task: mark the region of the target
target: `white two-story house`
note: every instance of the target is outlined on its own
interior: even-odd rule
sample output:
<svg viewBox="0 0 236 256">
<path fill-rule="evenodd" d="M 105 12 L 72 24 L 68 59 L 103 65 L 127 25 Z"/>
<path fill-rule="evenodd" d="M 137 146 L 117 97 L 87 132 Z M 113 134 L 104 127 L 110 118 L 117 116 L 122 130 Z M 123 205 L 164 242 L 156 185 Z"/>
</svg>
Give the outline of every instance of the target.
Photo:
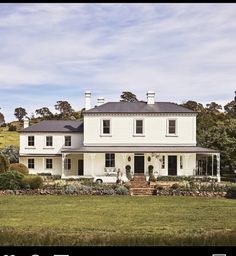
<svg viewBox="0 0 236 256">
<path fill-rule="evenodd" d="M 97 106 L 91 107 L 91 92 L 85 92 L 85 109 L 83 121 L 49 120 L 40 122 L 29 127 L 29 120 L 25 120 L 24 127 L 20 136 L 20 162 L 28 166 L 30 173 L 48 173 L 61 175 L 63 179 L 69 177 L 93 177 L 105 175 L 109 172 L 115 172 L 119 171 L 125 174 L 127 164 L 131 169 L 131 175 L 148 175 L 149 165 L 153 167 L 154 175 L 158 176 L 179 175 L 177 176 L 206 175 L 217 176 L 220 180 L 220 155 L 218 151 L 196 146 L 196 119 L 197 113 L 174 103 L 166 102 L 155 102 L 155 92 L 147 92 L 147 102 L 110 102 L 104 103 L 104 98 L 99 98 Z"/>
</svg>

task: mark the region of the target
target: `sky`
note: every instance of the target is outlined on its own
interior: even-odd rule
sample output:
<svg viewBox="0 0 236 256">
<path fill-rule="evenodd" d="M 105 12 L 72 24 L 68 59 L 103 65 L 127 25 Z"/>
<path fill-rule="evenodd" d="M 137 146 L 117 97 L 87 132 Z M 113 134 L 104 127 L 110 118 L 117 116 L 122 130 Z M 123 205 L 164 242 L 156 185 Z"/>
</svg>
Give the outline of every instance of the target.
<svg viewBox="0 0 236 256">
<path fill-rule="evenodd" d="M 84 91 L 91 90 L 93 106 L 95 105 L 98 97 L 103 96 L 106 101 L 119 101 L 122 91 L 131 91 L 141 100 L 146 100 L 146 92 L 152 90 L 156 92 L 156 101 L 167 101 L 181 103 L 191 99 L 204 104 L 214 101 L 223 105 L 233 100 L 236 87 L 236 4 L 199 4 L 195 3 L 183 4 L 164 3 L 136 4 L 127 3 L 117 4 L 88 3 L 82 4 L 77 3 L 63 4 L 46 3 L 6 4 L 0 3 L 0 111 L 4 114 L 6 123 L 14 120 L 14 109 L 18 107 L 24 107 L 29 116 L 38 108 L 47 107 L 55 113 L 54 105 L 60 100 L 67 100 L 77 112 L 84 107 Z"/>
</svg>

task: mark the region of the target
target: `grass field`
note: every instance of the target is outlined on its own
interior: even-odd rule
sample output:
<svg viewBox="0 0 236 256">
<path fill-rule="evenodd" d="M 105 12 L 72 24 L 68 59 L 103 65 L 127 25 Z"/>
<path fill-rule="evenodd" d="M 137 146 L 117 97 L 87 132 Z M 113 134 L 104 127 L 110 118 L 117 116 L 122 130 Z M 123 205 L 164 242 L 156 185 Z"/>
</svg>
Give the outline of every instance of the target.
<svg viewBox="0 0 236 256">
<path fill-rule="evenodd" d="M 236 245 L 236 200 L 224 199 L 194 198 L 192 197 L 170 197 L 140 196 L 136 197 L 124 196 L 0 196 L 0 245 L 97 245 L 215 245 Z"/>
<path fill-rule="evenodd" d="M 19 146 L 19 132 L 12 131 L 8 131 L 8 129 L 6 128 L 0 127 L 0 148 L 2 148 L 12 145 L 20 147 Z"/>
</svg>

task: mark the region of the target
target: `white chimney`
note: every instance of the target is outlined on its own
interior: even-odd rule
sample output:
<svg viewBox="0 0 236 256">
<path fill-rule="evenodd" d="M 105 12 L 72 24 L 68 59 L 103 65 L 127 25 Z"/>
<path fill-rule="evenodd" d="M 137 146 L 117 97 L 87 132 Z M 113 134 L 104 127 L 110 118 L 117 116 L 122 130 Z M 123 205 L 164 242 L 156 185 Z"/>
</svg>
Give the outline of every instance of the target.
<svg viewBox="0 0 236 256">
<path fill-rule="evenodd" d="M 103 104 L 104 104 L 105 100 L 104 97 L 99 97 L 97 100 L 97 106 L 99 106 Z"/>
<path fill-rule="evenodd" d="M 87 110 L 91 109 L 91 92 L 90 91 L 86 91 L 85 94 L 85 110 Z"/>
<path fill-rule="evenodd" d="M 155 104 L 155 92 L 153 91 L 148 91 L 146 95 L 147 95 L 147 104 Z"/>
<path fill-rule="evenodd" d="M 26 128 L 29 127 L 29 120 L 30 119 L 26 118 L 24 120 L 24 126 L 22 127 Z"/>
</svg>

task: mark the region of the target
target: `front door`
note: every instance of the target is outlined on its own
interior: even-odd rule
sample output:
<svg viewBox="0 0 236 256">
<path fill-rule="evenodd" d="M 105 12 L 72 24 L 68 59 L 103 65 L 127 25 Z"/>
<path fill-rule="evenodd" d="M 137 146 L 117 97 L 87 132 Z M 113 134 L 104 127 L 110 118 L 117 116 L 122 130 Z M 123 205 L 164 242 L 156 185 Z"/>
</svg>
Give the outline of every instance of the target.
<svg viewBox="0 0 236 256">
<path fill-rule="evenodd" d="M 140 174 L 144 174 L 144 155 L 135 155 L 134 158 L 134 173 Z"/>
<path fill-rule="evenodd" d="M 168 156 L 168 175 L 177 175 L 177 156 Z"/>
<path fill-rule="evenodd" d="M 83 176 L 84 174 L 83 161 L 84 160 L 78 160 L 78 174 L 79 176 Z"/>
</svg>

